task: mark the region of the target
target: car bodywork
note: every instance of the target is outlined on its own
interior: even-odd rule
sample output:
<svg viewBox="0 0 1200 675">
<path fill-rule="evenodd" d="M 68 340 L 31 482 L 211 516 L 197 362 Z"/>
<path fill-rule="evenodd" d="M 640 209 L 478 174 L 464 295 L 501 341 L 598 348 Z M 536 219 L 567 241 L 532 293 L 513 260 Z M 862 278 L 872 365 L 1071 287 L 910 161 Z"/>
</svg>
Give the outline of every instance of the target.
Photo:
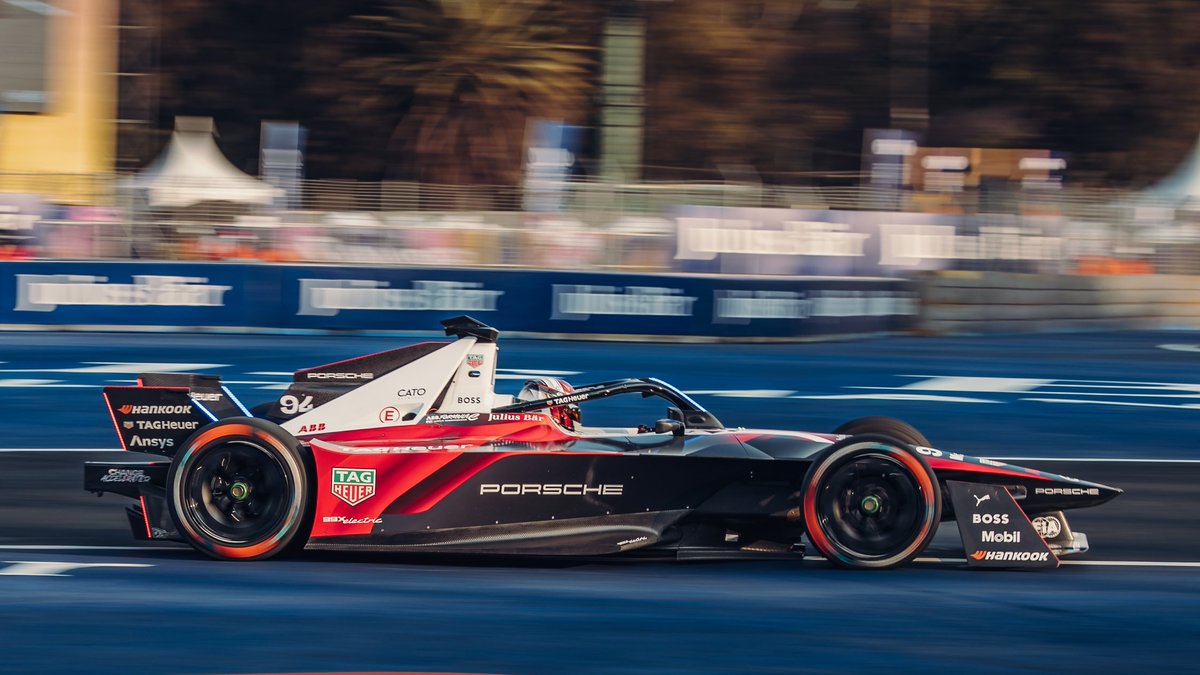
<svg viewBox="0 0 1200 675">
<path fill-rule="evenodd" d="M 223 491 L 253 488 L 253 479 L 196 481 L 188 494 L 185 477 L 172 480 L 172 465 L 206 445 L 205 434 L 297 444 L 305 462 L 303 488 L 311 494 L 296 507 L 308 513 L 298 536 L 305 548 L 484 554 L 556 555 L 651 554 L 684 557 L 720 557 L 774 554 L 803 555 L 805 538 L 813 543 L 820 501 L 805 500 L 816 465 L 845 444 L 902 448 L 885 473 L 927 473 L 933 486 L 910 480 L 913 489 L 941 495 L 926 517 L 959 521 L 970 564 L 1053 566 L 1061 555 L 1087 550 L 1087 537 L 1070 529 L 1063 511 L 1102 504 L 1120 493 L 1118 489 L 1023 467 L 876 436 L 858 438 L 829 433 L 729 428 L 682 391 L 656 378 L 629 378 L 592 384 L 545 400 L 519 401 L 495 392 L 498 331 L 465 316 L 442 322 L 454 341 L 423 343 L 298 371 L 286 392 L 251 414 L 214 375 L 144 374 L 134 387 L 108 387 L 103 391 L 124 449 L 162 455 L 162 460 L 87 463 L 84 486 L 91 491 L 119 493 L 138 500 L 127 512 L 134 535 L 143 539 L 184 539 L 216 557 L 264 557 L 272 553 L 270 537 L 246 549 L 200 546 L 172 501 L 212 501 L 215 484 Z M 566 429 L 546 411 L 554 406 L 576 405 L 620 395 L 659 397 L 668 404 L 668 415 L 651 427 Z M 880 499 L 856 494 L 852 517 L 879 516 Z M 829 557 L 827 541 L 817 547 Z"/>
</svg>

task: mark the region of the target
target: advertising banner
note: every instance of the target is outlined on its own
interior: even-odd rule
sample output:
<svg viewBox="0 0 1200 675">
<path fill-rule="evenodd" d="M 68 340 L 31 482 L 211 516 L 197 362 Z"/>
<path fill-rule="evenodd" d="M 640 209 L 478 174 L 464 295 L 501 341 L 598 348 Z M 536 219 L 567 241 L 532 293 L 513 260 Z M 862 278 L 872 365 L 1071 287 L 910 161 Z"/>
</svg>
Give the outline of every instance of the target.
<svg viewBox="0 0 1200 675">
<path fill-rule="evenodd" d="M 0 296 L 5 298 L 2 324 L 35 325 L 233 328 L 286 328 L 287 317 L 278 300 L 281 287 L 279 269 L 267 266 L 191 263 L 59 262 L 30 261 L 0 264 Z"/>
<path fill-rule="evenodd" d="M 911 327 L 917 313 L 915 288 L 900 279 L 817 278 L 587 273 L 551 271 L 214 264 L 90 262 L 0 263 L 0 293 L 5 298 L 0 323 L 12 327 L 160 327 L 165 330 L 214 329 L 236 330 L 413 332 L 434 330 L 441 319 L 467 313 L 506 332 L 548 335 L 674 336 L 696 338 L 804 338 L 897 331 Z"/>
<path fill-rule="evenodd" d="M 1051 216 L 959 215 L 874 211 L 846 211 L 686 206 L 675 209 L 676 236 L 675 269 L 681 272 L 727 274 L 897 276 L 925 270 L 976 269 L 1054 273 L 1068 257 L 1065 219 Z"/>
</svg>

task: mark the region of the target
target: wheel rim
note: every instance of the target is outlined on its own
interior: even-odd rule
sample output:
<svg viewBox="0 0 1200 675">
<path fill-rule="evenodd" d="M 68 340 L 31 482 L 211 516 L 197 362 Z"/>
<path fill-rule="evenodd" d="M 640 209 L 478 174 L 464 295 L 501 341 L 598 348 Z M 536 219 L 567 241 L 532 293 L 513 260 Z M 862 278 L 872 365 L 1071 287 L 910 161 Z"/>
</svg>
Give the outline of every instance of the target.
<svg viewBox="0 0 1200 675">
<path fill-rule="evenodd" d="M 884 559 L 902 551 L 923 534 L 926 524 L 926 499 L 917 480 L 903 463 L 885 454 L 870 454 L 857 457 L 832 469 L 821 487 L 817 500 L 821 529 L 833 545 L 850 556 L 860 559 Z"/>
<path fill-rule="evenodd" d="M 276 455 L 253 443 L 241 441 L 223 443 L 204 453 L 191 472 L 184 486 L 185 510 L 189 520 L 208 537 L 225 544 L 240 546 L 255 543 L 276 535 L 286 521 L 292 493 L 288 471 Z"/>
</svg>

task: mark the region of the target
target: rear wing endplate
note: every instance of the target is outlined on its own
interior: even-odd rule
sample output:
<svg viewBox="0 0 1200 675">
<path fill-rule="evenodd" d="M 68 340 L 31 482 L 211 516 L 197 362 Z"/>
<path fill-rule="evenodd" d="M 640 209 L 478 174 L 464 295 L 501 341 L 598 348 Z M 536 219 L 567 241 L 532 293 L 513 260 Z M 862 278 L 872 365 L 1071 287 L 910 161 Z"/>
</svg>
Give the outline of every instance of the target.
<svg viewBox="0 0 1200 675">
<path fill-rule="evenodd" d="M 220 381 L 218 376 L 174 373 L 140 374 L 137 386 L 108 386 L 102 390 L 113 424 L 123 448 L 132 451 L 152 453 L 171 457 L 189 436 L 198 429 L 212 422 L 230 417 L 250 416 L 249 412 Z"/>
</svg>

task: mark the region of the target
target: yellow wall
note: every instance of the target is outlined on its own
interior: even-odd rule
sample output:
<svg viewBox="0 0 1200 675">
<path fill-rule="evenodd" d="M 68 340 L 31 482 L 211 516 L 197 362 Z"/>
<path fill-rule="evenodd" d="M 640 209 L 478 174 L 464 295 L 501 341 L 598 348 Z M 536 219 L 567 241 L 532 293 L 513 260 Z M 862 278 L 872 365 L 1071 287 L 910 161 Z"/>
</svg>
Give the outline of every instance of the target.
<svg viewBox="0 0 1200 675">
<path fill-rule="evenodd" d="M 55 0 L 54 5 L 63 11 L 50 17 L 47 26 L 47 69 L 49 101 L 44 114 L 0 115 L 0 191 L 43 192 L 48 198 L 64 201 L 87 201 L 92 180 L 63 180 L 63 174 L 101 174 L 113 170 L 115 143 L 118 0 Z"/>
</svg>

